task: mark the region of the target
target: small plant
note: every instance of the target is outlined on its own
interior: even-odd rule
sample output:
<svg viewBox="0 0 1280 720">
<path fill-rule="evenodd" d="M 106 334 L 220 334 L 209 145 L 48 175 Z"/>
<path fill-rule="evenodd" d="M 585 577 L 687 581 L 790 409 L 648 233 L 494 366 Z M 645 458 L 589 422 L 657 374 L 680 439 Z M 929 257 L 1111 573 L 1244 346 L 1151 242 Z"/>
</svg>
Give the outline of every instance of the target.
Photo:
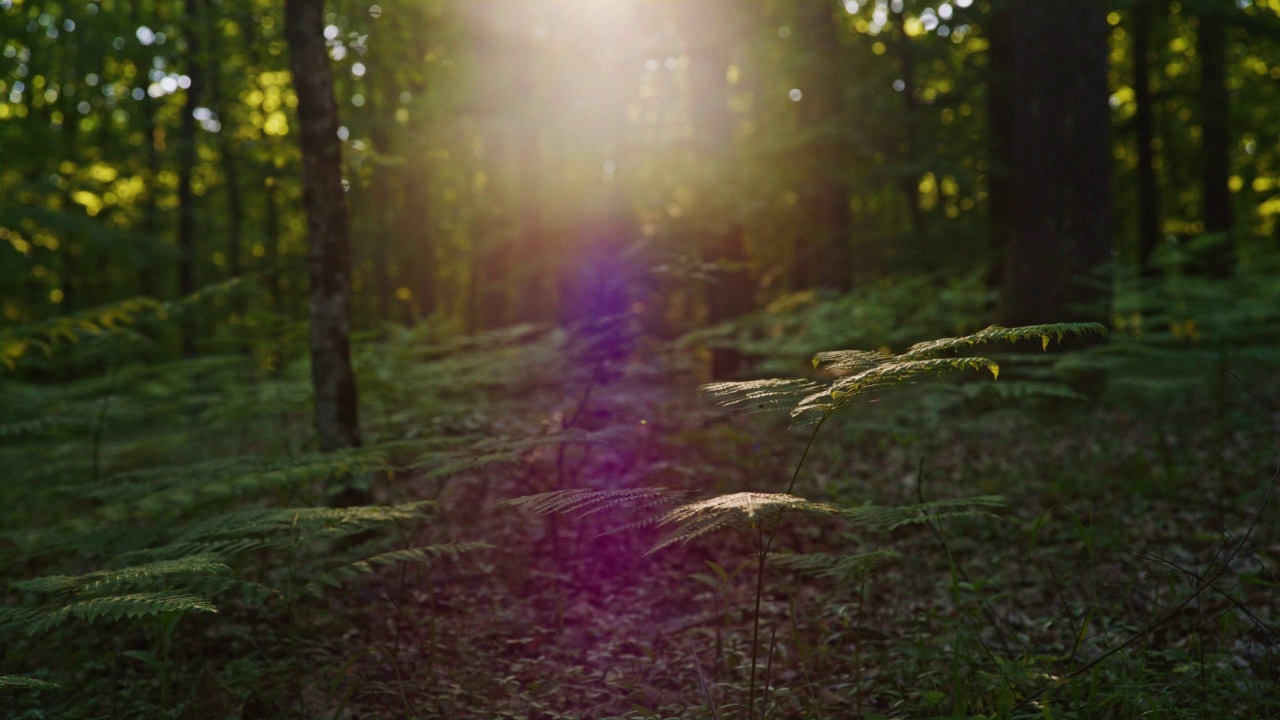
<svg viewBox="0 0 1280 720">
<path fill-rule="evenodd" d="M 767 566 L 781 522 L 795 518 L 839 518 L 851 526 L 880 532 L 952 517 L 984 513 L 1001 505 L 1001 498 L 988 495 L 891 507 L 820 502 L 793 494 L 804 463 L 824 423 L 836 412 L 866 399 L 872 394 L 922 377 L 957 371 L 986 370 L 998 379 L 999 366 L 988 358 L 959 355 L 963 351 L 989 343 L 1040 339 L 1043 348 L 1070 335 L 1105 334 L 1105 327 L 1095 323 L 1072 323 L 1006 328 L 994 326 L 968 336 L 917 343 L 901 354 L 852 350 L 818 353 L 813 359 L 814 368 L 826 372 L 832 379 L 774 379 L 715 383 L 703 386 L 702 393 L 728 406 L 758 410 L 787 408 L 797 424 L 812 424 L 814 429 L 783 493 L 741 492 L 682 502 L 681 494 L 659 488 L 600 490 L 567 489 L 509 500 L 507 504 L 526 507 L 541 513 L 570 513 L 583 516 L 641 504 L 647 507 L 668 507 L 626 527 L 655 526 L 668 531 L 648 552 L 683 544 L 725 528 L 734 528 L 750 539 L 757 569 L 746 705 L 748 719 L 757 716 L 757 682 L 761 653 L 761 610 Z M 878 566 L 895 558 L 891 552 L 877 551 L 850 557 L 819 554 L 784 556 L 779 562 L 809 574 L 835 577 L 842 582 L 860 582 Z"/>
</svg>

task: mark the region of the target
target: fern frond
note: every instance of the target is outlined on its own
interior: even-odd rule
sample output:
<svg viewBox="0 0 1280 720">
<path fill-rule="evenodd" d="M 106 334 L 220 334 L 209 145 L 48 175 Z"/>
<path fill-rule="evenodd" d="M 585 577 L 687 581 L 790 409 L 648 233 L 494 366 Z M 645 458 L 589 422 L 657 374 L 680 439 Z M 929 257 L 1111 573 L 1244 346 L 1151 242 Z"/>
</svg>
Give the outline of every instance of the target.
<svg viewBox="0 0 1280 720">
<path fill-rule="evenodd" d="M 1089 322 L 1087 323 L 1068 323 L 1046 324 L 1007 328 L 997 325 L 993 325 L 973 334 L 957 338 L 943 338 L 915 344 L 896 359 L 905 361 L 929 358 L 944 353 L 993 342 L 1014 342 L 1030 339 L 1040 339 L 1046 350 L 1051 338 L 1060 343 L 1070 334 L 1080 338 L 1089 335 L 1107 335 L 1107 328 L 1099 323 Z"/>
<path fill-rule="evenodd" d="M 628 488 L 615 490 L 597 490 L 575 489 L 554 491 L 509 499 L 499 504 L 501 506 L 526 508 L 537 514 L 576 514 L 581 517 L 621 507 L 632 509 L 644 509 L 676 501 L 686 493 L 663 488 Z"/>
<path fill-rule="evenodd" d="M 214 555 L 200 554 L 169 560 L 165 560 L 113 570 L 97 571 L 77 576 L 48 576 L 12 583 L 11 588 L 24 592 L 47 594 L 81 594 L 98 592 L 156 578 L 180 575 L 207 576 L 226 576 L 231 574 L 231 568 Z"/>
<path fill-rule="evenodd" d="M 144 297 L 138 297 L 72 314 L 58 316 L 47 320 L 6 329 L 0 332 L 0 363 L 11 371 L 31 350 L 37 350 L 49 355 L 57 345 L 65 343 L 77 343 L 84 338 L 107 333 L 134 322 L 140 315 L 160 310 L 165 306 L 159 301 Z"/>
<path fill-rule="evenodd" d="M 383 506 L 363 506 L 340 508 L 311 507 L 303 508 L 257 508 L 237 512 L 194 524 L 177 538 L 177 542 L 222 541 L 243 541 L 255 538 L 278 538 L 272 545 L 290 542 L 292 537 L 321 538 L 342 538 L 384 525 L 423 518 L 434 505 L 431 501 L 416 501 L 397 505 Z"/>
<path fill-rule="evenodd" d="M 990 515 L 989 509 L 1004 507 L 1004 501 L 1001 496 L 986 495 L 966 498 L 939 500 L 921 504 L 898 506 L 886 506 L 868 505 L 840 508 L 839 515 L 849 524 L 878 531 L 890 531 L 906 525 L 925 523 L 934 520 L 976 515 Z"/>
<path fill-rule="evenodd" d="M 891 356 L 875 351 L 847 350 L 829 351 L 816 353 L 812 359 L 813 368 L 831 371 L 856 372 L 870 368 L 889 360 Z"/>
<path fill-rule="evenodd" d="M 381 553 L 353 562 L 345 564 L 322 576 L 308 585 L 307 590 L 311 592 L 317 591 L 321 585 L 335 586 L 342 580 L 361 574 L 373 572 L 378 566 L 389 566 L 401 563 L 426 564 L 441 557 L 486 549 L 493 549 L 493 545 L 482 542 L 450 542 L 442 544 L 412 548 L 405 548 Z"/>
<path fill-rule="evenodd" d="M 834 578 L 839 585 L 855 584 L 861 582 L 875 569 L 901 558 L 901 554 L 891 550 L 879 550 L 850 556 L 839 556 L 823 553 L 786 555 L 773 556 L 771 562 L 811 576 Z"/>
<path fill-rule="evenodd" d="M 660 526 L 675 525 L 675 530 L 649 550 L 649 555 L 673 544 L 682 544 L 724 528 L 733 526 L 745 527 L 771 519 L 776 519 L 786 512 L 796 512 L 813 516 L 828 516 L 838 514 L 839 508 L 831 504 L 813 502 L 793 495 L 777 493 L 742 492 L 714 497 L 682 505 L 670 510 L 658 519 L 656 524 Z"/>
<path fill-rule="evenodd" d="M 118 620 L 128 618 L 137 618 L 172 612 L 217 612 L 216 608 L 206 600 L 193 595 L 170 592 L 145 592 L 95 598 L 70 603 L 50 611 L 37 621 L 27 627 L 28 634 L 35 634 L 53 628 L 72 618 L 93 622 L 100 620 Z"/>
<path fill-rule="evenodd" d="M 703 385 L 699 389 L 699 393 L 712 399 L 722 406 L 766 410 L 790 407 L 799 399 L 825 388 L 824 384 L 816 381 L 799 379 L 767 379 L 739 382 L 720 382 Z"/>
<path fill-rule="evenodd" d="M 0 693 L 13 692 L 19 692 L 58 689 L 59 684 L 33 678 L 9 675 L 0 675 Z"/>
</svg>

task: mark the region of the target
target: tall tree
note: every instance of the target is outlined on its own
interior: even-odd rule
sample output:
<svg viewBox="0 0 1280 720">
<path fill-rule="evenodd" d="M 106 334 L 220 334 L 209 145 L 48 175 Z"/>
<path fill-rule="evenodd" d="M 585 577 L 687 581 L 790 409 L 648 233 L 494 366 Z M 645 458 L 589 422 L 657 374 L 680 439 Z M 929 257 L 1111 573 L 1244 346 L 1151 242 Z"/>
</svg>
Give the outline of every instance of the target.
<svg viewBox="0 0 1280 720">
<path fill-rule="evenodd" d="M 803 97 L 802 109 L 806 123 L 817 135 L 807 150 L 808 169 L 811 174 L 803 193 L 806 215 L 812 218 L 815 224 L 812 236 L 802 233 L 797 236 L 792 259 L 792 289 L 827 287 L 844 291 L 850 288 L 852 275 L 850 246 L 852 225 L 848 174 L 854 160 L 846 121 L 843 73 L 830 70 L 842 66 L 843 49 L 840 40 L 839 26 L 832 16 L 834 5 L 826 0 L 808 0 L 800 5 L 799 23 L 806 33 L 816 66 Z"/>
<path fill-rule="evenodd" d="M 1002 321 L 1009 326 L 1084 319 L 1105 319 L 1109 288 L 1088 278 L 1091 273 L 1110 259 L 1112 238 L 1111 161 L 1106 4 L 1104 0 L 1013 0 L 1008 9 L 1015 38 L 1013 162 L 1010 179 L 1013 196 L 1012 231 L 999 312 Z M 1076 18 L 1072 23 L 1061 22 L 1064 17 Z"/>
<path fill-rule="evenodd" d="M 1138 257 L 1140 268 L 1146 276 L 1154 273 L 1153 252 L 1159 243 L 1161 230 L 1160 223 L 1159 192 L 1155 169 L 1153 111 L 1153 103 L 1150 73 L 1152 49 L 1152 22 L 1155 11 L 1155 0 L 1136 0 L 1133 7 L 1133 84 L 1135 96 L 1135 109 L 1134 122 L 1137 146 Z"/>
<path fill-rule="evenodd" d="M 351 257 L 348 208 L 343 188 L 338 114 L 328 53 L 323 32 L 324 0 L 287 0 L 285 6 L 285 31 L 290 53 L 290 66 L 298 102 L 297 111 L 303 166 L 304 203 L 307 213 L 308 241 L 308 267 L 310 279 L 310 342 L 311 372 L 320 449 L 326 452 L 360 445 L 356 382 L 350 360 L 349 337 L 349 301 L 351 278 Z"/>
<path fill-rule="evenodd" d="M 683 15 L 684 29 L 690 39 L 689 58 L 689 110 L 699 164 L 705 169 L 699 192 L 705 197 L 700 231 L 703 260 L 718 266 L 707 296 L 708 321 L 713 324 L 726 322 L 749 312 L 753 304 L 743 227 L 728 199 L 727 180 L 733 176 L 733 129 L 729 110 L 726 71 L 730 64 L 730 30 L 737 6 L 724 0 L 701 0 L 687 4 Z M 741 369 L 742 357 L 735 348 L 715 348 L 712 352 L 712 376 L 719 379 L 731 376 Z"/>
<path fill-rule="evenodd" d="M 179 296 L 186 297 L 195 291 L 196 226 L 195 203 L 192 180 L 197 158 L 197 123 L 195 112 L 201 101 L 204 83 L 203 50 L 200 34 L 203 29 L 201 22 L 201 0 L 185 0 L 183 19 L 188 58 L 187 75 L 189 83 L 179 125 L 178 150 L 178 262 L 177 271 Z M 187 314 L 182 321 L 181 342 L 184 355 L 193 355 L 195 351 L 195 328 L 191 317 Z"/>
<path fill-rule="evenodd" d="M 1011 177 L 1014 160 L 1013 146 L 1015 103 L 1013 80 L 1016 64 L 1016 39 L 1010 26 L 1008 0 L 993 1 L 986 22 L 986 33 L 989 43 L 986 71 L 986 112 L 989 167 L 987 174 L 988 198 L 987 208 L 991 255 L 991 262 L 987 275 L 988 287 L 1001 288 L 1004 284 L 1006 260 L 1012 240 L 1012 221 L 1014 192 Z"/>
<path fill-rule="evenodd" d="M 1199 15 L 1197 54 L 1200 59 L 1200 75 L 1199 98 L 1202 114 L 1202 139 L 1201 143 L 1204 223 L 1206 232 L 1229 235 L 1234 225 L 1229 184 L 1230 168 L 1230 143 L 1228 125 L 1229 95 L 1226 83 L 1227 63 L 1227 33 L 1224 2 L 1204 3 L 1204 11 Z M 1222 276 L 1230 274 L 1232 263 L 1232 247 L 1228 238 L 1221 242 L 1206 260 L 1204 271 L 1211 275 Z"/>
</svg>

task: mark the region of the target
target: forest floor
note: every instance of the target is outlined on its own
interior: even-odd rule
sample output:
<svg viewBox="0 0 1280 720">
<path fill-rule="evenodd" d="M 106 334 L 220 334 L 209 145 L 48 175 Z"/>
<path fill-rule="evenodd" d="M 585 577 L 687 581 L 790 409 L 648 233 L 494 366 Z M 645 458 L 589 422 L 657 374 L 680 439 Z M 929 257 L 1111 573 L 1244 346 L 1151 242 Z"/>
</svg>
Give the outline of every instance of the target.
<svg viewBox="0 0 1280 720">
<path fill-rule="evenodd" d="M 697 396 L 700 375 L 684 350 L 612 363 L 524 340 L 441 355 L 414 351 L 362 371 L 368 443 L 387 447 L 389 469 L 374 474 L 374 498 L 383 505 L 430 499 L 438 504 L 423 522 L 397 526 L 404 546 L 477 541 L 491 546 L 422 563 L 401 563 L 308 597 L 290 590 L 302 556 L 251 556 L 235 573 L 278 588 L 263 605 L 216 595 L 218 611 L 136 625 L 125 619 L 90 627 L 60 624 L 41 643 L 11 644 L 0 672 L 29 673 L 64 686 L 16 696 L 0 717 L 384 718 L 829 717 L 1280 717 L 1280 527 L 1270 495 L 1277 471 L 1274 401 L 1274 390 L 1230 382 L 1217 389 L 1139 399 L 1118 382 L 1091 397 L 1008 378 L 928 381 L 898 388 L 831 418 L 807 450 L 813 427 L 789 428 L 786 413 L 738 413 Z M 640 522 L 645 510 L 618 505 L 607 512 L 540 514 L 506 501 L 554 490 L 665 487 L 704 498 L 729 492 L 784 493 L 803 455 L 794 494 L 816 501 L 891 506 L 986 495 L 1002 495 L 1004 506 L 985 512 L 879 532 L 800 514 L 784 515 L 771 548 L 774 553 L 893 554 L 895 559 L 841 583 L 770 562 L 760 586 L 756 553 L 762 528 L 743 524 L 649 552 L 669 529 Z M 256 433 L 235 416 L 245 390 L 192 393 L 189 387 L 173 396 L 203 403 L 165 452 L 177 459 L 199 447 L 229 442 L 240 453 L 267 453 L 278 438 Z M 151 462 L 143 430 L 131 437 L 113 425 L 101 453 L 108 467 Z M 51 560 L 29 553 L 11 566 L 14 577 L 98 568 L 90 559 Z M 264 413 L 286 435 L 306 436 L 305 398 Z M 64 522 L 96 505 L 31 505 L 23 524 Z M 87 461 L 83 435 L 42 456 L 46 471 Z M 138 384 L 152 405 L 117 402 L 113 413 L 155 415 L 155 379 Z M 761 588 L 754 702 L 748 704 L 757 587 Z M 400 441 L 440 442 L 440 453 L 404 452 Z M 270 397 L 302 396 L 281 384 Z M 27 543 L 9 534 L 8 552 Z M 321 545 L 317 557 L 346 549 Z"/>
<path fill-rule="evenodd" d="M 811 577 L 770 563 L 762 588 L 757 717 L 999 716 L 1134 717 L 1155 711 L 1165 717 L 1280 717 L 1280 595 L 1275 584 L 1280 542 L 1275 505 L 1263 506 L 1276 472 L 1276 438 L 1266 412 L 1238 386 L 1226 406 L 1167 403 L 1127 409 L 1095 399 L 955 402 L 956 385 L 906 388 L 825 427 L 801 470 L 795 494 L 815 499 L 893 505 L 987 494 L 1004 496 L 1002 511 L 875 534 L 808 517 L 784 518 L 773 551 L 843 555 L 889 550 L 900 557 L 852 584 Z M 742 491 L 783 493 L 804 451 L 812 428 L 789 428 L 786 415 L 726 412 L 696 394 L 696 375 L 634 370 L 583 393 L 584 377 L 518 403 L 506 399 L 491 408 L 506 436 L 552 432 L 568 419 L 588 432 L 622 430 L 615 445 L 535 446 L 502 473 L 486 467 L 439 482 L 410 474 L 396 493 L 443 499 L 444 536 L 490 542 L 495 548 L 413 578 L 389 576 L 364 591 L 373 621 L 351 635 L 330 662 L 371 647 L 395 648 L 395 676 L 382 653 L 365 652 L 361 675 L 386 681 L 355 688 L 351 717 L 386 716 L 556 718 L 643 717 L 746 717 L 757 572 L 754 527 L 732 529 L 645 554 L 662 533 L 650 527 L 614 532 L 632 516 L 542 516 L 499 502 L 554 488 L 676 487 L 703 496 Z"/>
</svg>

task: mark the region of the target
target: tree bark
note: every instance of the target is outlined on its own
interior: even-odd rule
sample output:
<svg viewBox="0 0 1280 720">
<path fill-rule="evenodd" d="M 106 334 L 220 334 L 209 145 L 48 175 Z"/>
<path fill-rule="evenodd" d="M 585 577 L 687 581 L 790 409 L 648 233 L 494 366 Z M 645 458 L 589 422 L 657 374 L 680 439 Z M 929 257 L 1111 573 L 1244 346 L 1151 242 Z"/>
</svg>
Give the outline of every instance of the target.
<svg viewBox="0 0 1280 720">
<path fill-rule="evenodd" d="M 1224 276 L 1230 274 L 1233 262 L 1233 250 L 1229 236 L 1233 226 L 1231 194 L 1229 186 L 1230 166 L 1230 142 L 1228 125 L 1229 95 L 1226 83 L 1226 28 L 1223 8 L 1209 5 L 1207 11 L 1199 16 L 1197 52 L 1201 71 L 1199 98 L 1203 114 L 1202 129 L 1202 151 L 1203 211 L 1206 232 L 1228 235 L 1205 260 L 1204 273 L 1214 276 Z"/>
<path fill-rule="evenodd" d="M 819 134 L 807 153 L 810 178 L 804 191 L 805 215 L 815 221 L 813 234 L 800 233 L 793 248 L 791 287 L 794 291 L 821 286 L 847 292 L 852 283 L 851 249 L 852 219 L 848 173 L 853 164 L 852 151 L 842 123 L 847 121 L 843 93 L 844 75 L 831 69 L 842 67 L 838 27 L 832 16 L 833 4 L 824 0 L 807 0 L 801 5 L 802 15 L 800 21 L 818 61 L 808 74 L 810 81 L 804 89 L 801 110 L 809 127 L 818 129 Z"/>
<path fill-rule="evenodd" d="M 700 164 L 708 170 L 699 189 L 706 197 L 700 242 L 703 262 L 719 265 L 713 274 L 715 282 L 707 288 L 708 323 L 717 324 L 734 319 L 751 311 L 754 304 L 743 229 L 732 208 L 725 206 L 723 189 L 717 187 L 733 176 L 733 129 L 728 107 L 726 72 L 729 62 L 729 38 L 724 29 L 703 27 L 709 17 L 727 23 L 736 6 L 724 0 L 702 0 L 686 6 L 685 31 L 702 42 L 690 49 L 689 81 L 691 117 Z M 712 348 L 711 377 L 718 379 L 730 377 L 742 369 L 743 359 L 740 352 L 732 348 Z M 728 221 L 716 222 L 717 216 Z"/>
<path fill-rule="evenodd" d="M 349 335 L 349 305 L 351 266 L 348 206 L 342 183 L 341 146 L 337 133 L 339 125 L 331 68 L 323 34 L 323 0 L 285 0 L 285 31 L 290 53 L 289 63 L 298 100 L 297 112 L 303 164 L 304 203 L 308 220 L 308 268 L 310 279 L 310 340 L 311 372 L 320 449 L 325 452 L 360 446 L 356 382 L 350 360 Z"/>
<path fill-rule="evenodd" d="M 988 287 L 995 289 L 1003 287 L 1006 261 L 1012 241 L 1012 226 L 1014 192 L 1011 177 L 1014 160 L 1013 142 L 1015 109 L 1016 105 L 1013 84 L 1017 58 L 1016 38 L 1010 24 L 1009 0 L 993 0 L 987 22 L 989 43 L 986 85 L 986 105 L 989 163 L 987 174 L 988 203 L 987 208 L 990 239 L 990 266 L 987 276 Z"/>
<path fill-rule="evenodd" d="M 1155 0 L 1136 0 L 1133 8 L 1134 18 L 1133 38 L 1135 109 L 1134 119 L 1138 159 L 1137 172 L 1138 216 L 1138 261 L 1143 276 L 1153 276 L 1156 271 L 1153 261 L 1153 254 L 1160 242 L 1160 199 L 1155 171 L 1153 105 L 1150 76 L 1152 48 L 1152 22 L 1155 9 Z"/>
<path fill-rule="evenodd" d="M 1110 259 L 1112 214 L 1110 125 L 1106 13 L 1104 0 L 1015 0 L 1009 9 L 1016 39 L 1015 99 L 1012 180 L 1012 233 L 999 314 L 1003 323 L 1010 325 L 1107 319 L 1110 287 L 1089 276 Z M 1072 23 L 1062 23 L 1064 17 L 1075 18 Z"/>
<path fill-rule="evenodd" d="M 194 111 L 199 105 L 204 84 L 200 36 L 200 12 L 201 0 L 186 0 L 184 7 L 184 25 L 188 59 L 187 74 L 190 81 L 180 120 L 178 146 L 179 155 L 178 182 L 178 263 L 177 267 L 178 293 L 180 297 L 187 297 L 195 291 L 194 269 L 196 252 L 194 195 L 192 181 L 197 152 L 197 129 Z M 181 345 L 184 356 L 195 355 L 195 327 L 190 313 L 184 313 L 181 325 Z"/>
</svg>

